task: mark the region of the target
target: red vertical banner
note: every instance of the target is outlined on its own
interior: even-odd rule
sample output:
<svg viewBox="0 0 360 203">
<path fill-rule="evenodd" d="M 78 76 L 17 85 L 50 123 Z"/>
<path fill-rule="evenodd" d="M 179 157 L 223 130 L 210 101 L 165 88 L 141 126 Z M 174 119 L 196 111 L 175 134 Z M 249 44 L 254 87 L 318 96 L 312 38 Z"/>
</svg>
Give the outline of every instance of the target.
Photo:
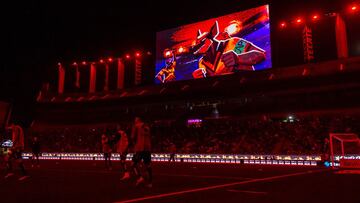
<svg viewBox="0 0 360 203">
<path fill-rule="evenodd" d="M 109 89 L 109 65 L 107 62 L 105 65 L 105 80 L 104 87 L 104 91 L 108 91 Z"/>
<path fill-rule="evenodd" d="M 117 89 L 123 89 L 124 87 L 124 76 L 125 70 L 123 69 L 125 69 L 123 60 L 120 58 L 118 58 L 118 65 L 117 69 L 118 67 L 117 76 Z"/>
<path fill-rule="evenodd" d="M 140 59 L 136 58 L 135 61 L 135 77 L 134 84 L 137 85 L 141 84 L 142 80 L 142 64 Z"/>
<path fill-rule="evenodd" d="M 78 64 L 76 67 L 76 77 L 75 86 L 76 88 L 80 88 L 80 72 Z"/>
<path fill-rule="evenodd" d="M 337 52 L 338 58 L 347 58 L 348 56 L 348 45 L 347 38 L 346 25 L 344 20 L 340 14 L 337 14 L 336 19 L 335 28 L 336 36 Z"/>
<path fill-rule="evenodd" d="M 312 30 L 311 28 L 305 25 L 305 26 L 303 30 L 303 45 L 304 57 L 304 61 L 308 63 L 312 62 L 314 59 L 313 39 Z"/>
<path fill-rule="evenodd" d="M 90 68 L 90 80 L 89 89 L 89 93 L 95 93 L 96 89 L 96 67 L 94 63 L 91 63 Z"/>
<path fill-rule="evenodd" d="M 65 75 L 65 70 L 63 66 L 61 66 L 63 65 L 59 63 L 58 66 L 58 94 L 62 94 L 64 93 L 64 89 Z"/>
</svg>

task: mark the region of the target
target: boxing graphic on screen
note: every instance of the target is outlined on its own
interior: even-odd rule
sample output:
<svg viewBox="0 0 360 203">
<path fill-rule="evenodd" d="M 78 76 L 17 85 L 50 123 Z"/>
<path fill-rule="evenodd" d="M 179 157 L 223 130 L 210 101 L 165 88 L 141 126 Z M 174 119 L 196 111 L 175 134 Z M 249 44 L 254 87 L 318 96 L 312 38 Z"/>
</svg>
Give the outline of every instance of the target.
<svg viewBox="0 0 360 203">
<path fill-rule="evenodd" d="M 257 8 L 202 22 L 184 26 L 177 29 L 168 30 L 158 33 L 157 38 L 158 39 L 157 50 L 156 78 L 157 83 L 165 83 L 178 80 L 202 78 L 232 74 L 236 72 L 247 71 L 254 71 L 269 68 L 271 68 L 271 57 L 269 19 L 267 6 L 263 6 Z"/>
</svg>

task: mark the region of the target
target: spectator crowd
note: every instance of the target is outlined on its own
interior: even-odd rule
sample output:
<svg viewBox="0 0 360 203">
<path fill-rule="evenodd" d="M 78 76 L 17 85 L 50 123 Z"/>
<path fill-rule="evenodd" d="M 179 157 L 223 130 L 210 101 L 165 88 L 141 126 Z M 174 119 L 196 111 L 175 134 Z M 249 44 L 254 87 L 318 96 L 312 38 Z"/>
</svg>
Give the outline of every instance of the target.
<svg viewBox="0 0 360 203">
<path fill-rule="evenodd" d="M 350 132 L 360 134 L 360 116 L 355 115 L 343 116 L 331 116 L 304 116 L 292 118 L 274 119 L 263 117 L 255 119 L 236 118 L 206 119 L 199 125 L 187 125 L 185 121 L 153 121 L 149 123 L 151 127 L 152 135 L 152 152 L 198 153 L 223 154 L 290 154 L 295 155 L 314 154 L 318 154 L 322 153 L 328 149 L 328 138 L 330 132 Z M 121 124 L 109 124 L 101 126 L 88 126 L 74 127 L 66 126 L 35 131 L 29 130 L 27 138 L 29 141 L 34 136 L 38 137 L 41 143 L 41 149 L 45 152 L 101 152 L 101 137 L 104 133 L 110 137 L 117 133 L 117 129 L 122 128 L 130 137 L 131 131 L 131 123 Z"/>
</svg>

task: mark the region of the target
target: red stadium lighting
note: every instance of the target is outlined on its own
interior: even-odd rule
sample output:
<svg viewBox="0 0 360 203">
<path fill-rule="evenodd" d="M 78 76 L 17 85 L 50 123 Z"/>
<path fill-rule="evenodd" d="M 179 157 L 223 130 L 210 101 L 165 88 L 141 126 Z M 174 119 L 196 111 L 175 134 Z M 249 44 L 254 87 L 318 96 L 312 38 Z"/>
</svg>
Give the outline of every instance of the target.
<svg viewBox="0 0 360 203">
<path fill-rule="evenodd" d="M 101 58 L 99 62 L 101 63 L 104 63 L 104 60 L 102 59 Z"/>
<path fill-rule="evenodd" d="M 109 62 L 112 62 L 113 60 L 110 56 L 108 59 Z"/>
<path fill-rule="evenodd" d="M 78 65 L 77 62 L 73 62 L 73 64 L 71 65 L 77 66 Z"/>
<path fill-rule="evenodd" d="M 319 19 L 319 16 L 317 15 L 313 15 L 312 19 L 314 20 L 314 21 Z"/>
<path fill-rule="evenodd" d="M 128 54 L 127 53 L 125 57 L 127 58 L 125 59 L 130 59 L 130 55 Z"/>
<path fill-rule="evenodd" d="M 285 28 L 286 27 L 286 23 L 284 22 L 283 21 L 280 25 L 280 28 Z"/>
<path fill-rule="evenodd" d="M 138 57 L 140 57 L 141 54 L 138 52 L 136 52 L 135 56 Z"/>
<path fill-rule="evenodd" d="M 298 24 L 302 23 L 304 21 L 300 18 L 297 18 L 295 22 Z"/>
<path fill-rule="evenodd" d="M 83 60 L 82 65 L 86 65 L 87 64 L 85 60 L 84 62 Z"/>
</svg>

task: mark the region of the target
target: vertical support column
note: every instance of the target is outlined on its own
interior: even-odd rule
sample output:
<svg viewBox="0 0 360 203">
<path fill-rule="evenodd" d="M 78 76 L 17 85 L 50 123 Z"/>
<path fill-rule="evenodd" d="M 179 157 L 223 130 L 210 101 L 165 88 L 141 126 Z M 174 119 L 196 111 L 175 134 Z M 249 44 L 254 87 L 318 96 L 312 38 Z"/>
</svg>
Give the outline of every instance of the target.
<svg viewBox="0 0 360 203">
<path fill-rule="evenodd" d="M 79 65 L 76 65 L 76 76 L 75 87 L 79 89 L 80 89 L 80 74 Z"/>
<path fill-rule="evenodd" d="M 125 69 L 123 59 L 119 58 L 118 57 L 118 62 L 117 66 L 118 64 L 117 71 L 117 89 L 123 89 L 124 87 L 124 74 L 125 70 L 123 69 Z"/>
<path fill-rule="evenodd" d="M 141 60 L 140 58 L 136 58 L 135 61 L 135 77 L 134 84 L 137 85 L 141 84 L 142 80 L 142 65 Z"/>
<path fill-rule="evenodd" d="M 347 38 L 346 25 L 344 20 L 342 16 L 338 13 L 337 13 L 336 17 L 335 30 L 336 36 L 337 54 L 338 58 L 347 58 L 348 56 L 348 45 Z"/>
<path fill-rule="evenodd" d="M 109 89 L 109 64 L 107 63 L 105 63 L 105 80 L 104 87 L 104 91 L 108 91 Z"/>
<path fill-rule="evenodd" d="M 62 94 L 64 93 L 64 89 L 65 75 L 65 70 L 61 63 L 58 63 L 58 94 Z"/>
<path fill-rule="evenodd" d="M 89 93 L 95 93 L 96 89 L 96 68 L 95 63 L 91 63 L 90 68 L 90 80 L 89 89 Z"/>
</svg>

